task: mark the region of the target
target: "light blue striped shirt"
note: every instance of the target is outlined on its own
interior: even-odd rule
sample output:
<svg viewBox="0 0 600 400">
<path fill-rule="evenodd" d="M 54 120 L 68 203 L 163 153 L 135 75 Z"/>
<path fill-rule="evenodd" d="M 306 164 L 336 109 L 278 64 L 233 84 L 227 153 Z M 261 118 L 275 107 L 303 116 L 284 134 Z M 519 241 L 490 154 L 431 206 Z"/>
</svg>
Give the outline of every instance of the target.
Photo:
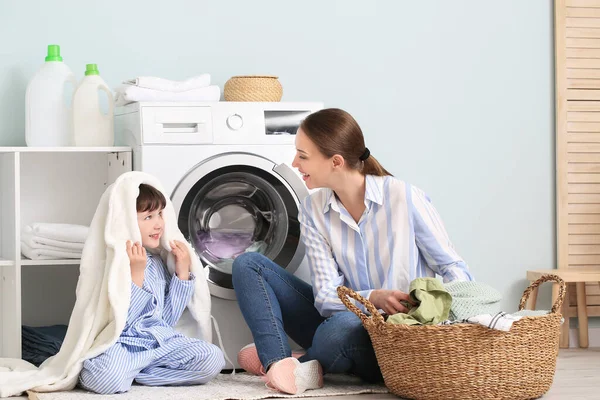
<svg viewBox="0 0 600 400">
<path fill-rule="evenodd" d="M 341 285 L 349 287 L 368 299 L 374 289 L 394 289 L 408 292 L 410 282 L 417 277 L 434 277 L 437 273 L 446 282 L 457 280 L 474 280 L 466 264 L 453 248 L 439 215 L 423 191 L 391 176 L 382 177 L 366 175 L 365 210 L 357 224 L 348 212 L 330 189 L 322 189 L 313 193 L 303 201 L 299 215 L 303 240 L 306 246 L 306 254 L 310 271 L 315 299 L 315 306 L 322 316 L 327 317 L 336 312 L 348 310 L 338 298 L 336 288 Z"/>
</svg>

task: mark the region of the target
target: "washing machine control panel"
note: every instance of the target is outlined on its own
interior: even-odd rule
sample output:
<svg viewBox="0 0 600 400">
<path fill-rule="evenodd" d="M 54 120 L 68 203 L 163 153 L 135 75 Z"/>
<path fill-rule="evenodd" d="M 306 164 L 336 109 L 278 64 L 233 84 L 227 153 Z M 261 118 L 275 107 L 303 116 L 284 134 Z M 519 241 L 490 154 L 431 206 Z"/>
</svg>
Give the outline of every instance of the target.
<svg viewBox="0 0 600 400">
<path fill-rule="evenodd" d="M 236 113 L 237 114 L 232 114 L 228 116 L 226 121 L 227 125 L 230 129 L 235 131 L 241 129 L 243 126 L 244 122 L 242 116 Z"/>
<path fill-rule="evenodd" d="M 294 145 L 296 131 L 302 120 L 311 113 L 322 108 L 322 103 L 299 103 L 277 102 L 270 103 L 258 102 L 230 102 L 224 101 L 211 104 L 211 111 L 210 120 L 214 127 L 212 134 L 212 144 L 251 145 Z"/>
</svg>

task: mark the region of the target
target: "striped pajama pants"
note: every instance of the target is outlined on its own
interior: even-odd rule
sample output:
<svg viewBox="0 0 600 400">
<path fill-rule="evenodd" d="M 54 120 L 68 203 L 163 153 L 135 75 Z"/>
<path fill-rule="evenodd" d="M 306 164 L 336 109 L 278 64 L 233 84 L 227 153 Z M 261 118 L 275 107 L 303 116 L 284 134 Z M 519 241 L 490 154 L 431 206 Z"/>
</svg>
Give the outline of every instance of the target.
<svg viewBox="0 0 600 400">
<path fill-rule="evenodd" d="M 147 349 L 119 342 L 110 347 L 106 352 L 94 358 L 84 361 L 79 380 L 80 385 L 85 389 L 100 394 L 109 394 L 125 392 L 129 390 L 134 380 L 138 383 L 151 386 L 182 385 L 193 385 L 206 383 L 219 374 L 225 363 L 221 350 L 216 345 L 200 340 L 177 335 L 168 339 L 158 347 L 154 349 Z"/>
</svg>

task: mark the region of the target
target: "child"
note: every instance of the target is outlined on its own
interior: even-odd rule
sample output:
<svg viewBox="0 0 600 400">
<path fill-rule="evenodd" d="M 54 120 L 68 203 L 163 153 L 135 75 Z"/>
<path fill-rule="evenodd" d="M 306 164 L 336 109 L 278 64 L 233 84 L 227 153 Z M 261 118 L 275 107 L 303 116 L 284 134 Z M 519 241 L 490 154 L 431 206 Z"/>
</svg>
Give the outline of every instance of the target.
<svg viewBox="0 0 600 400">
<path fill-rule="evenodd" d="M 156 386 L 205 384 L 216 376 L 226 364 L 220 348 L 201 340 L 189 338 L 175 331 L 173 327 L 181 316 L 194 291 L 194 274 L 190 272 L 191 259 L 187 247 L 177 240 L 170 243 L 177 271 L 171 276 L 160 256 L 147 253 L 145 248 L 154 249 L 159 247 L 164 227 L 162 212 L 166 205 L 166 200 L 162 193 L 149 185 L 141 184 L 136 204 L 139 227 L 143 243 L 127 241 L 127 251 L 130 261 L 132 282 L 131 287 L 131 299 L 125 328 L 116 343 L 104 353 L 84 362 L 79 381 L 83 388 L 101 394 L 111 394 L 129 391 L 134 379 L 139 384 Z"/>
</svg>

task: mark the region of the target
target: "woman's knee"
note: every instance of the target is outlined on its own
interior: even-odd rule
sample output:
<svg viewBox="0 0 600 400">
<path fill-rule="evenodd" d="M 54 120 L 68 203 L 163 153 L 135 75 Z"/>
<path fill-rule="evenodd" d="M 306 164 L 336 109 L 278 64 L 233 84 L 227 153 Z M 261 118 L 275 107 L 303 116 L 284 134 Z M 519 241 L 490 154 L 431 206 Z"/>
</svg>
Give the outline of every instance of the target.
<svg viewBox="0 0 600 400">
<path fill-rule="evenodd" d="M 232 276 L 234 287 L 235 287 L 236 282 L 242 282 L 251 275 L 259 274 L 261 269 L 267 268 L 272 270 L 280 267 L 267 257 L 260 253 L 254 252 L 248 252 L 242 254 L 235 258 L 232 267 Z"/>
<path fill-rule="evenodd" d="M 234 276 L 242 274 L 253 271 L 257 271 L 265 262 L 265 260 L 269 260 L 265 256 L 259 253 L 253 252 L 248 252 L 240 255 L 235 258 L 233 263 L 232 270 L 232 275 Z"/>
<path fill-rule="evenodd" d="M 370 345 L 370 340 L 367 332 L 363 326 L 361 320 L 353 312 L 340 312 L 335 314 L 322 323 L 318 328 L 313 339 L 313 347 L 317 346 L 322 348 L 335 349 L 339 349 L 344 347 L 353 346 Z"/>
</svg>

